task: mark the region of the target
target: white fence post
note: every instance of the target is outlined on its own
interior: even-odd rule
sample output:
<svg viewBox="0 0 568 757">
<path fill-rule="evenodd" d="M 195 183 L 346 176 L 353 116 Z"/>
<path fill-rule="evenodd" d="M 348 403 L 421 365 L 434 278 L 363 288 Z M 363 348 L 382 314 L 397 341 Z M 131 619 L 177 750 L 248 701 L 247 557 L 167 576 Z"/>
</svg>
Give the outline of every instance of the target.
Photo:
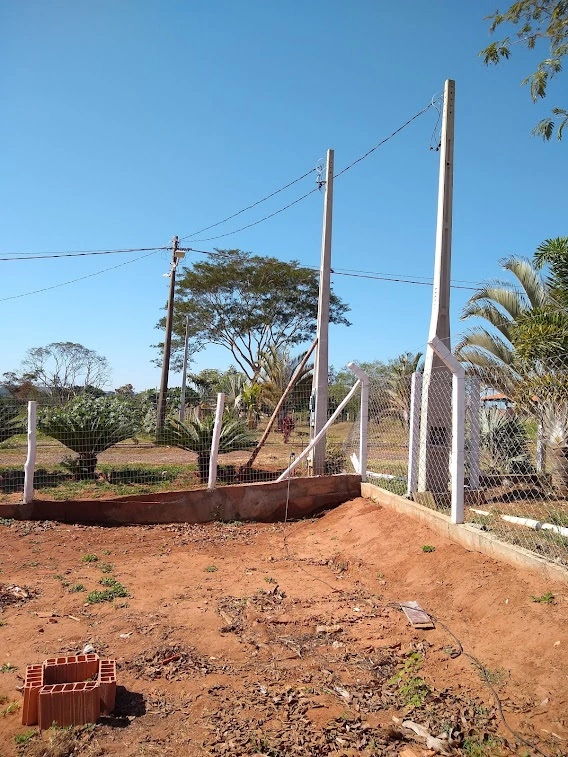
<svg viewBox="0 0 568 757">
<path fill-rule="evenodd" d="M 428 343 L 452 372 L 452 440 L 450 474 L 451 478 L 451 522 L 457 524 L 464 523 L 464 429 L 465 407 L 465 371 L 463 366 L 438 337 L 434 337 Z"/>
<path fill-rule="evenodd" d="M 37 416 L 37 401 L 28 401 L 28 408 L 27 439 L 27 456 L 24 468 L 24 480 L 23 503 L 28 504 L 32 502 L 34 491 L 34 476 L 37 446 L 36 432 Z"/>
<path fill-rule="evenodd" d="M 368 409 L 369 387 L 369 376 L 358 366 L 354 362 L 350 362 L 347 366 L 361 382 L 360 424 L 359 464 L 359 472 L 362 478 L 362 482 L 366 481 L 367 464 L 368 454 Z"/>
<path fill-rule="evenodd" d="M 478 377 L 472 377 L 470 380 L 470 388 L 468 396 L 469 436 L 469 490 L 479 490 L 480 480 L 480 382 Z"/>
<path fill-rule="evenodd" d="M 208 489 L 214 489 L 217 477 L 217 464 L 219 443 L 222 427 L 222 423 L 224 408 L 224 403 L 225 397 L 224 393 L 218 393 L 217 398 L 216 412 L 213 430 L 209 466 Z"/>
<path fill-rule="evenodd" d="M 306 448 L 305 448 L 276 480 L 278 482 L 285 480 L 295 468 L 310 452 L 315 445 L 326 433 L 328 429 L 339 415 L 351 399 L 361 384 L 361 380 L 358 380 L 347 395 L 338 406 L 327 422 L 320 431 L 310 442 Z"/>
<path fill-rule="evenodd" d="M 412 376 L 411 381 L 411 399 L 409 425 L 408 477 L 407 482 L 407 496 L 409 497 L 417 490 L 419 457 L 420 449 L 420 424 L 422 392 L 422 373 L 415 372 Z"/>
</svg>

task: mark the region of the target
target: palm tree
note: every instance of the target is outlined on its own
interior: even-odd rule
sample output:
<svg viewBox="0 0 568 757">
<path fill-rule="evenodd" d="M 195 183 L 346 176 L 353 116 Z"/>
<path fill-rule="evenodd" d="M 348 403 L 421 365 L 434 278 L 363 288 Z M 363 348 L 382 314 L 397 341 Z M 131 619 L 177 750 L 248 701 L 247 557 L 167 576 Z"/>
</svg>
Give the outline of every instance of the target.
<svg viewBox="0 0 568 757">
<path fill-rule="evenodd" d="M 78 479 L 94 479 L 99 454 L 120 442 L 133 437 L 140 427 L 140 410 L 133 404 L 117 397 L 94 397 L 84 394 L 70 401 L 63 406 L 46 410 L 40 417 L 38 425 L 43 432 L 52 437 L 77 454 L 72 467 Z"/>
<path fill-rule="evenodd" d="M 472 373 L 478 374 L 487 386 L 499 389 L 516 402 L 517 410 L 537 418 L 542 430 L 548 453 L 553 486 L 563 496 L 568 494 L 568 314 L 568 237 L 545 240 L 535 252 L 533 263 L 523 258 L 510 257 L 500 264 L 517 278 L 517 284 L 498 282 L 486 284 L 470 298 L 462 315 L 463 320 L 473 317 L 484 319 L 491 329 L 481 325 L 471 329 L 457 346 L 456 353 Z M 541 273 L 546 265 L 549 271 L 546 277 Z"/>
<path fill-rule="evenodd" d="M 202 420 L 193 420 L 183 423 L 173 416 L 166 419 L 160 435 L 159 442 L 190 451 L 198 455 L 198 469 L 201 483 L 207 483 L 209 474 L 211 446 L 213 437 L 214 417 L 208 417 Z M 220 454 L 241 450 L 249 449 L 255 446 L 256 441 L 249 433 L 243 422 L 226 414 L 223 418 L 218 450 Z"/>
<path fill-rule="evenodd" d="M 387 401 L 392 411 L 399 417 L 404 428 L 409 429 L 411 393 L 411 378 L 414 373 L 421 371 L 423 352 L 414 353 L 408 352 L 400 355 L 389 363 L 386 384 Z"/>
<path fill-rule="evenodd" d="M 492 281 L 485 284 L 469 299 L 462 313 L 462 319 L 479 318 L 485 321 L 488 326 L 475 326 L 466 333 L 456 347 L 456 355 L 469 368 L 470 372 L 478 375 L 491 386 L 501 390 L 506 394 L 511 393 L 520 377 L 516 365 L 515 331 L 532 314 L 542 311 L 551 301 L 549 288 L 534 264 L 525 258 L 510 257 L 500 262 L 502 269 L 513 274 L 517 282 Z"/>
<path fill-rule="evenodd" d="M 281 349 L 273 348 L 263 354 L 259 381 L 262 388 L 262 400 L 271 410 L 275 408 L 283 394 L 304 358 L 306 353 L 302 353 L 292 358 L 289 350 L 285 348 Z M 278 422 L 279 429 L 283 418 L 293 409 L 299 409 L 302 405 L 306 405 L 312 389 L 313 365 L 308 363 L 300 372 L 282 408 Z"/>
</svg>

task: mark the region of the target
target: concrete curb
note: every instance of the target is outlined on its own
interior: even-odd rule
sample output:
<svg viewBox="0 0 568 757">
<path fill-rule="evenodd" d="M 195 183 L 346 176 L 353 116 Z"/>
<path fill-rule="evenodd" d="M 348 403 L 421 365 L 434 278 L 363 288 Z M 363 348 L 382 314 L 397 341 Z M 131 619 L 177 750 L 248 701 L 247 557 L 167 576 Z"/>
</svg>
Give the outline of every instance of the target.
<svg viewBox="0 0 568 757">
<path fill-rule="evenodd" d="M 445 536 L 469 550 L 476 551 L 491 557 L 508 563 L 516 567 L 521 567 L 538 573 L 547 580 L 568 584 L 568 569 L 544 559 L 524 548 L 501 541 L 491 534 L 472 527 L 466 524 L 460 525 L 452 524 L 447 516 L 369 483 L 361 483 L 361 496 L 372 501 L 420 521 L 435 531 Z"/>
</svg>

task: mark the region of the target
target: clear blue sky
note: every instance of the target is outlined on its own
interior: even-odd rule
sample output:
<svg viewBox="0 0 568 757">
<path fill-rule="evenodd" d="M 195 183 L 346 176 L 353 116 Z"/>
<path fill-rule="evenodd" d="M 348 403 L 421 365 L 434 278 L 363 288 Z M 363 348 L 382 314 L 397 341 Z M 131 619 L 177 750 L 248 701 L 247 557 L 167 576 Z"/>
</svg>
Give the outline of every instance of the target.
<svg viewBox="0 0 568 757">
<path fill-rule="evenodd" d="M 388 3 L 381 0 L 316 0 L 279 3 L 257 0 L 167 0 L 31 1 L 6 0 L 0 7 L 2 180 L 0 188 L 0 248 L 3 253 L 158 246 L 219 220 L 310 169 L 332 146 L 338 171 L 426 105 L 449 77 L 456 80 L 456 123 L 453 279 L 477 281 L 499 275 L 497 260 L 510 253 L 529 255 L 544 238 L 566 234 L 568 142 L 543 144 L 530 136 L 531 127 L 566 93 L 566 75 L 550 88 L 549 98 L 535 107 L 519 81 L 536 66 L 538 56 L 518 50 L 508 64 L 487 70 L 476 54 L 490 39 L 484 17 L 495 9 L 496 0 L 469 3 L 439 0 Z M 168 253 L 158 253 L 131 265 L 39 294 L 0 302 L 2 341 L 0 372 L 17 368 L 27 348 L 65 340 L 80 342 L 106 356 L 113 367 L 113 387 L 129 382 L 139 389 L 157 385 L 151 344 L 161 339 L 154 327 L 167 296 Z M 428 150 L 436 113 L 430 112 L 336 182 L 332 265 L 340 268 L 428 277 L 432 273 L 439 155 Z M 332 328 L 330 358 L 335 367 L 356 360 L 386 359 L 423 346 L 428 335 L 430 287 L 335 276 L 334 290 L 351 305 L 352 328 Z M 322 196 L 317 192 L 298 206 L 250 230 L 198 246 L 234 247 L 318 266 L 320 251 Z M 0 299 L 81 277 L 137 256 L 113 256 L 1 263 Z M 312 177 L 217 231 L 231 230 L 274 210 L 311 188 Z M 201 352 L 193 368 L 227 367 L 230 356 L 216 347 Z M 452 290 L 453 338 L 464 329 L 458 315 L 470 292 Z"/>
</svg>

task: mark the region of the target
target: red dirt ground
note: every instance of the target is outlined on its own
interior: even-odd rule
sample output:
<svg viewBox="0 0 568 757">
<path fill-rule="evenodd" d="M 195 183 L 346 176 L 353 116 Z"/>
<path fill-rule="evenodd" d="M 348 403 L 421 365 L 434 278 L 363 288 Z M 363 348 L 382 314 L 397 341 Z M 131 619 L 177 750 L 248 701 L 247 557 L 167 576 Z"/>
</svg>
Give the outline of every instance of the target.
<svg viewBox="0 0 568 757">
<path fill-rule="evenodd" d="M 460 547 L 418 523 L 359 498 L 319 518 L 286 525 L 286 545 L 282 525 L 225 524 L 108 528 L 25 522 L 0 525 L 0 681 L 0 755 L 63 756 L 72 755 L 271 755 L 398 755 L 409 747 L 415 755 L 434 754 L 393 721 L 393 715 L 425 726 L 434 737 L 453 728 L 451 754 L 482 755 L 535 754 L 504 729 L 483 676 L 490 678 L 510 725 L 549 756 L 568 755 L 568 590 Z M 25 666 L 49 656 L 79 652 L 88 641 L 104 656 L 117 658 L 119 691 L 115 716 L 101 720 L 95 728 L 47 731 L 16 748 L 14 737 L 29 730 L 21 724 L 19 685 Z M 481 673 L 466 655 L 452 657 L 456 642 L 438 622 L 435 630 L 414 630 L 390 603 L 415 600 L 443 622 L 486 667 Z M 77 583 L 92 591 L 111 574 L 127 588 L 130 597 L 86 606 L 87 593 L 69 591 Z M 29 600 L 7 603 L 7 586 L 15 584 L 30 591 Z M 551 605 L 532 601 L 548 591 L 555 595 Z M 97 562 L 83 562 L 86 554 L 97 555 Z M 421 551 L 426 544 L 435 546 L 433 553 Z"/>
</svg>

